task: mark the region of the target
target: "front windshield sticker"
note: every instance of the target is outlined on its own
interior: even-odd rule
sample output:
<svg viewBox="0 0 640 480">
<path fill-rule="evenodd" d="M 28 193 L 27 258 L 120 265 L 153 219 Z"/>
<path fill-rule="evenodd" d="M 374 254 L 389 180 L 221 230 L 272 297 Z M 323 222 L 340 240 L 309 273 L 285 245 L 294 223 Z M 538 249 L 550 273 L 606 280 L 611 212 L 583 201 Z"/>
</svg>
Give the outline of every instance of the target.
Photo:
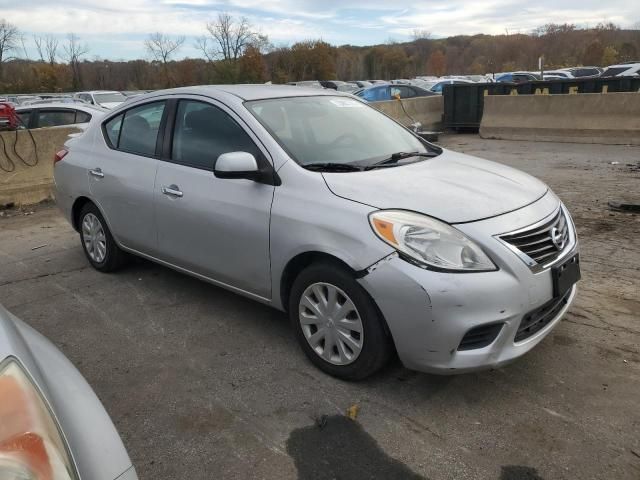
<svg viewBox="0 0 640 480">
<path fill-rule="evenodd" d="M 343 108 L 360 108 L 365 106 L 363 103 L 349 99 L 331 99 L 331 103 L 338 107 Z"/>
</svg>

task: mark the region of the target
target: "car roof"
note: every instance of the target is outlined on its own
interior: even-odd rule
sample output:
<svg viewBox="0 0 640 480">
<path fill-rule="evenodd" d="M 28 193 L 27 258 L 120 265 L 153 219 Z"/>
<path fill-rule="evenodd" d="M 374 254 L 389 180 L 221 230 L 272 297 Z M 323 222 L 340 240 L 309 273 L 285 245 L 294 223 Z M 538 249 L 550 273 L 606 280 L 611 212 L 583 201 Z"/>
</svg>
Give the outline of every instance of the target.
<svg viewBox="0 0 640 480">
<path fill-rule="evenodd" d="M 136 100 L 144 98 L 151 98 L 152 96 L 172 94 L 195 95 L 200 95 L 216 97 L 222 93 L 232 95 L 246 101 L 288 97 L 315 96 L 325 95 L 329 96 L 346 95 L 342 93 L 334 90 L 329 90 L 287 85 L 245 84 L 243 85 L 213 85 L 185 87 L 167 90 L 160 90 L 141 97 L 136 97 Z"/>
</svg>

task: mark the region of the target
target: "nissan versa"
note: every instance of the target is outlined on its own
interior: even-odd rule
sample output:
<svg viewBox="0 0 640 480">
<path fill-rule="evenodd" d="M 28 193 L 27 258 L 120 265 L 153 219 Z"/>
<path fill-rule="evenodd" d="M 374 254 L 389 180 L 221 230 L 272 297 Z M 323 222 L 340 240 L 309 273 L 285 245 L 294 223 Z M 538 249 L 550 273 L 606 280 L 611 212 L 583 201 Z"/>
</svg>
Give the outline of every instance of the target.
<svg viewBox="0 0 640 480">
<path fill-rule="evenodd" d="M 322 371 L 346 379 L 361 379 L 380 369 L 395 350 L 407 368 L 444 374 L 498 367 L 528 352 L 556 326 L 574 298 L 580 274 L 576 233 L 569 212 L 545 184 L 518 170 L 434 146 L 360 100 L 337 92 L 286 86 L 248 85 L 193 87 L 161 91 L 136 98 L 92 123 L 84 134 L 70 140 L 54 159 L 58 204 L 79 234 L 88 260 L 98 271 L 111 272 L 122 266 L 129 254 L 138 255 L 287 311 L 303 351 Z"/>
</svg>

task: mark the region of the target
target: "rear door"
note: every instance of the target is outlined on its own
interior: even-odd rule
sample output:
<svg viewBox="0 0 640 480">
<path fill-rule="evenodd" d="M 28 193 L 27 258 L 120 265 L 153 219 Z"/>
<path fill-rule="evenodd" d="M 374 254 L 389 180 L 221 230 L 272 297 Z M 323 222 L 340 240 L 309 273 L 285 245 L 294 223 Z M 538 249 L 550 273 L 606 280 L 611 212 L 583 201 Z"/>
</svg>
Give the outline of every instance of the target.
<svg viewBox="0 0 640 480">
<path fill-rule="evenodd" d="M 162 137 L 159 133 L 166 122 L 166 100 L 157 100 L 128 109 L 123 113 L 107 119 L 103 125 L 102 135 L 98 134 L 88 172 L 91 192 L 106 218 L 114 236 L 124 246 L 149 255 L 155 254 L 157 245 L 154 205 L 154 188 Z"/>
<path fill-rule="evenodd" d="M 175 123 L 167 126 L 169 142 L 165 142 L 164 161 L 159 162 L 155 191 L 159 257 L 177 266 L 227 285 L 264 298 L 271 298 L 269 237 L 270 212 L 275 187 L 244 179 L 221 179 L 214 176 L 213 169 L 218 156 L 224 153 L 242 151 L 254 154 L 259 164 L 270 161 L 254 135 L 231 110 L 215 102 L 204 102 L 195 98 L 184 98 L 175 103 Z"/>
</svg>

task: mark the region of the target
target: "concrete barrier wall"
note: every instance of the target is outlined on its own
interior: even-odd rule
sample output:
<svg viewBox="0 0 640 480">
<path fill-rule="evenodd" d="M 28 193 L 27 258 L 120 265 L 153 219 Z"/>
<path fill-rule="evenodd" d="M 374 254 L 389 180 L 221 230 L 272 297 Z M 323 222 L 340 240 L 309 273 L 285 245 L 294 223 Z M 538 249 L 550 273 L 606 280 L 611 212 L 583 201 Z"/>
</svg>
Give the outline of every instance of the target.
<svg viewBox="0 0 640 480">
<path fill-rule="evenodd" d="M 442 125 L 443 105 L 443 98 L 440 94 L 436 96 L 411 98 L 401 100 L 402 104 L 397 100 L 370 103 L 370 105 L 395 119 L 401 123 L 408 126 L 416 122 L 420 122 L 426 130 L 436 130 L 440 129 Z"/>
<path fill-rule="evenodd" d="M 640 145 L 640 93 L 537 95 L 492 95 L 484 97 L 484 111 L 480 129 L 480 137 L 498 139 L 611 144 L 627 144 Z"/>
<path fill-rule="evenodd" d="M 61 148 L 71 133 L 79 132 L 76 128 L 65 128 L 49 128 L 30 130 L 38 150 L 34 149 L 34 144 L 27 130 L 18 131 L 16 143 L 16 131 L 0 132 L 0 206 L 11 204 L 19 205 L 32 204 L 52 198 L 53 186 L 53 161 L 55 153 Z M 30 166 L 26 165 L 17 157 L 16 153 L 22 157 Z M 15 152 L 13 147 L 15 142 Z M 13 170 L 8 172 L 4 170 Z"/>
</svg>

